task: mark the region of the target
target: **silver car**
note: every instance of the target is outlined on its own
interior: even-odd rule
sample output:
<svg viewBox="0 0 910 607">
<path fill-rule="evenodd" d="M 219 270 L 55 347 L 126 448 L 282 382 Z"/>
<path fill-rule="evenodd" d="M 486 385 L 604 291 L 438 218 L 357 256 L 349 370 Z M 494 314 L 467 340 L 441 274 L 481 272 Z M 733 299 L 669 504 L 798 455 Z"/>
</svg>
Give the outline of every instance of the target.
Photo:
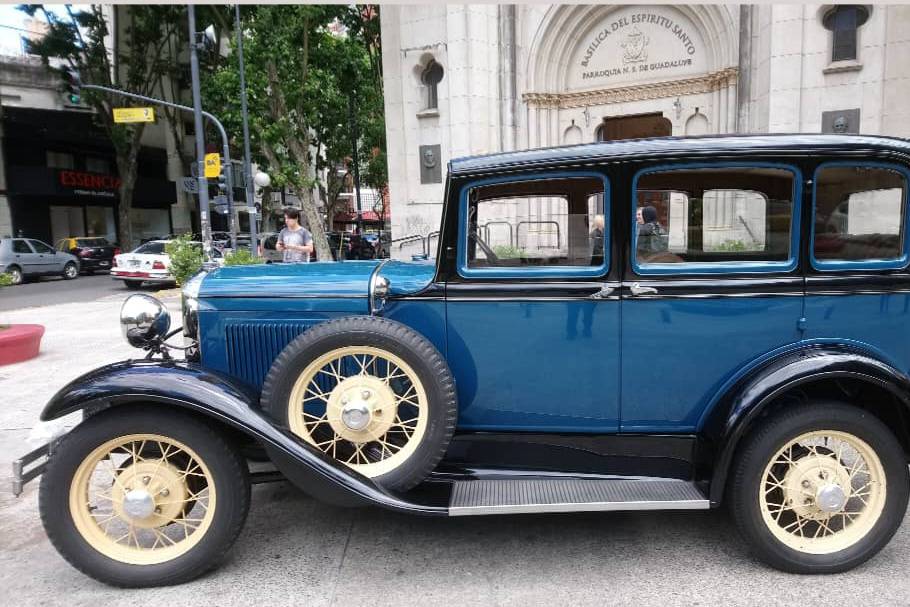
<svg viewBox="0 0 910 607">
<path fill-rule="evenodd" d="M 22 238 L 1 238 L 0 243 L 0 273 L 7 273 L 11 275 L 13 284 L 19 284 L 29 278 L 48 275 L 58 275 L 68 280 L 78 278 L 80 266 L 79 259 L 74 255 L 56 250 L 49 245 L 39 240 Z"/>
</svg>

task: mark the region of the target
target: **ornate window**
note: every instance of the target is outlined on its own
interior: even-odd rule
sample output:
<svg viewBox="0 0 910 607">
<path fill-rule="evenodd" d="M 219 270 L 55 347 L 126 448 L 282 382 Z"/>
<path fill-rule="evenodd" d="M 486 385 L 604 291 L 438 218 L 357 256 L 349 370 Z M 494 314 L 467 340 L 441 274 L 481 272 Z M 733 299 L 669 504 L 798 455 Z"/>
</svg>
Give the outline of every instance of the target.
<svg viewBox="0 0 910 607">
<path fill-rule="evenodd" d="M 857 59 L 857 30 L 868 20 L 869 12 L 865 7 L 856 5 L 838 5 L 827 12 L 823 19 L 824 26 L 832 32 L 832 49 L 831 62 L 844 61 Z"/>
<path fill-rule="evenodd" d="M 422 71 L 420 78 L 422 83 L 427 88 L 427 98 L 426 109 L 430 110 L 434 109 L 438 109 L 438 84 L 443 79 L 444 73 L 443 66 L 431 58 Z"/>
</svg>

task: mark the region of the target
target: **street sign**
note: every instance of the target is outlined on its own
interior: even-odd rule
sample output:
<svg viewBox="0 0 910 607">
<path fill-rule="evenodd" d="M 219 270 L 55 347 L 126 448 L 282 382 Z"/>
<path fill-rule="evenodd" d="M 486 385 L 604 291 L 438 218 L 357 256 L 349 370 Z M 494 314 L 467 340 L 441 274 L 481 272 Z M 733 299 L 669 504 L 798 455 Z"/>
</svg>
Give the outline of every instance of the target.
<svg viewBox="0 0 910 607">
<path fill-rule="evenodd" d="M 199 188 L 198 179 L 195 177 L 181 177 L 179 181 L 180 187 L 183 192 L 194 194 L 198 194 Z"/>
<path fill-rule="evenodd" d="M 221 159 L 219 153 L 212 153 L 204 155 L 204 176 L 207 178 L 216 178 L 221 172 Z"/>
<path fill-rule="evenodd" d="M 154 113 L 154 108 L 150 107 L 130 107 L 128 108 L 113 108 L 113 116 L 116 123 L 154 122 L 155 118 Z"/>
</svg>

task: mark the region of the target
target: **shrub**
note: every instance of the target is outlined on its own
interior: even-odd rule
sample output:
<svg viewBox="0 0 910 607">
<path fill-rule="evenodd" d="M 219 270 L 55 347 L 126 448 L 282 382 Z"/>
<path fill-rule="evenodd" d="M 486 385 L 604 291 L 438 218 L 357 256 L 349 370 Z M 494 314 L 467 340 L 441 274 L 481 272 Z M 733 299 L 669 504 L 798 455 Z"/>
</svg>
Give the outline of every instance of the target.
<svg viewBox="0 0 910 607">
<path fill-rule="evenodd" d="M 239 249 L 224 256 L 224 264 L 227 266 L 263 264 L 264 260 L 260 257 L 254 257 L 248 249 Z"/>
<path fill-rule="evenodd" d="M 11 286 L 13 283 L 11 274 L 5 273 L 0 273 L 0 287 Z"/>
<path fill-rule="evenodd" d="M 497 258 L 502 259 L 510 259 L 521 258 L 525 252 L 522 248 L 509 245 L 497 245 L 493 247 L 493 251 Z"/>
<path fill-rule="evenodd" d="M 202 249 L 199 244 L 191 242 L 191 235 L 187 234 L 176 238 L 166 245 L 165 250 L 170 259 L 170 271 L 178 285 L 183 285 L 185 281 L 201 270 L 203 261 Z"/>
</svg>

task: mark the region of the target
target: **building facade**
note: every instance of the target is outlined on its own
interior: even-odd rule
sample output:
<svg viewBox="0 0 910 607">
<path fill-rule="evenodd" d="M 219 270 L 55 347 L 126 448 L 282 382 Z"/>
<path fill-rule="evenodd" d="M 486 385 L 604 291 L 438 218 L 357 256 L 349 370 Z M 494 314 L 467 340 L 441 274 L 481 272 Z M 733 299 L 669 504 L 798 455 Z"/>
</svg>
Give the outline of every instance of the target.
<svg viewBox="0 0 910 607">
<path fill-rule="evenodd" d="M 447 160 L 461 156 L 607 140 L 656 136 L 778 132 L 842 132 L 910 136 L 910 54 L 910 6 L 866 5 L 439 5 L 384 6 L 381 15 L 392 231 L 393 239 L 434 232 L 439 227 Z M 393 246 L 393 256 L 410 256 L 419 246 Z"/>
</svg>

